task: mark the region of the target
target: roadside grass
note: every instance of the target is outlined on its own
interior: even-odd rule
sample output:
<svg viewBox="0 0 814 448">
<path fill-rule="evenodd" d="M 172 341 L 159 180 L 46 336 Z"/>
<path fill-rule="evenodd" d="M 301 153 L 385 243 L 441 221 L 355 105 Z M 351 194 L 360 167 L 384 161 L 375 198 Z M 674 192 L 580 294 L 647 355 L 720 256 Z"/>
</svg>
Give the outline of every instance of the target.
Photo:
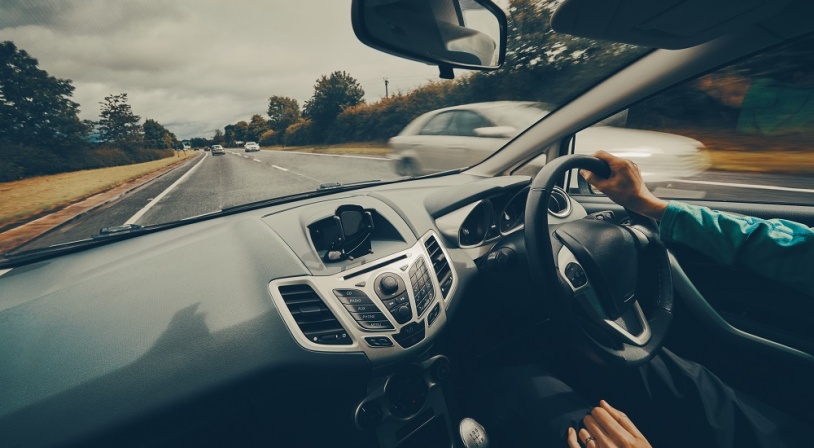
<svg viewBox="0 0 814 448">
<path fill-rule="evenodd" d="M 392 152 L 383 142 L 360 142 L 358 143 L 349 143 L 330 145 L 296 146 L 286 146 L 288 147 L 277 146 L 263 147 L 262 150 L 289 151 L 324 154 L 351 155 L 366 155 L 379 156 L 384 157 Z"/>
<path fill-rule="evenodd" d="M 796 174 L 810 175 L 814 174 L 814 145 L 809 137 L 797 135 L 793 136 L 764 136 L 739 133 L 734 131 L 724 132 L 717 130 L 698 129 L 678 129 L 658 130 L 696 139 L 704 144 L 710 157 L 711 170 L 739 172 Z"/>
<path fill-rule="evenodd" d="M 177 153 L 178 157 L 171 157 L 144 163 L 70 172 L 47 176 L 41 176 L 10 182 L 0 183 L 0 229 L 8 228 L 61 208 L 65 206 L 166 167 L 172 164 L 196 156 L 197 152 Z"/>
</svg>

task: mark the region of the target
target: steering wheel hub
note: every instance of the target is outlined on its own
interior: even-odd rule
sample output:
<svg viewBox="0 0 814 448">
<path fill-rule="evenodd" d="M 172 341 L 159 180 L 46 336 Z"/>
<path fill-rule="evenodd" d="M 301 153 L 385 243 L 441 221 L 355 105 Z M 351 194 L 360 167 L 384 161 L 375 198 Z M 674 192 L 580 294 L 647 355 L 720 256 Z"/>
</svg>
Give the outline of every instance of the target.
<svg viewBox="0 0 814 448">
<path fill-rule="evenodd" d="M 643 364 L 653 357 L 661 346 L 672 318 L 673 291 L 667 250 L 658 238 L 658 225 L 653 221 L 628 210 L 632 225 L 619 225 L 605 221 L 585 219 L 556 224 L 548 223 L 547 205 L 556 182 L 567 169 L 586 168 L 603 177 L 609 176 L 609 168 L 604 161 L 590 156 L 572 155 L 558 158 L 546 165 L 533 180 L 526 206 L 525 230 L 526 248 L 531 274 L 541 288 L 552 288 L 559 305 L 555 308 L 569 324 L 567 328 L 576 330 L 576 341 L 601 358 L 612 363 L 633 366 Z"/>
</svg>

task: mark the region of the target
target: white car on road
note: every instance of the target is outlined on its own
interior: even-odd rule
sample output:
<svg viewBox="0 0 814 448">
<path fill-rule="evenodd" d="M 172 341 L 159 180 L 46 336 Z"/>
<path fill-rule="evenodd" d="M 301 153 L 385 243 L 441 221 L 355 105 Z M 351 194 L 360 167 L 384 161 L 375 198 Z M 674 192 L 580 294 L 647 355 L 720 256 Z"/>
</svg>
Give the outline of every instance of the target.
<svg viewBox="0 0 814 448">
<path fill-rule="evenodd" d="M 503 146 L 520 132 L 547 115 L 550 110 L 545 104 L 533 102 L 502 101 L 497 102 L 468 104 L 431 111 L 415 119 L 397 136 L 389 139 L 389 145 L 393 152 L 390 157 L 396 159 L 396 172 L 401 175 L 416 175 L 471 166 L 483 160 Z M 672 134 L 599 125 L 582 130 L 576 135 L 575 154 L 590 154 L 602 150 L 636 162 L 646 182 L 652 182 L 693 176 L 709 168 L 710 162 L 702 143 L 694 139 Z M 529 164 L 531 174 L 542 166 L 542 161 L 534 161 Z"/>
<path fill-rule="evenodd" d="M 260 151 L 260 147 L 258 143 L 254 142 L 247 142 L 244 146 L 245 153 L 246 152 L 256 152 Z"/>
</svg>

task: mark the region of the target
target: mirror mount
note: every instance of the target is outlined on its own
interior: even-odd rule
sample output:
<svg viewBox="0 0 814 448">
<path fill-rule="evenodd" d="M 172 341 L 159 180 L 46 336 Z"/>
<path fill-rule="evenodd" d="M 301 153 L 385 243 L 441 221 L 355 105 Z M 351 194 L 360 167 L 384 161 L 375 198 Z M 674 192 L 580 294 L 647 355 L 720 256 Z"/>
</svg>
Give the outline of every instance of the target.
<svg viewBox="0 0 814 448">
<path fill-rule="evenodd" d="M 372 48 L 401 57 L 438 66 L 440 78 L 453 79 L 453 68 L 481 70 L 494 70 L 502 66 L 505 59 L 507 24 L 505 13 L 490 0 L 352 0 L 352 20 L 354 32 L 359 40 Z"/>
</svg>

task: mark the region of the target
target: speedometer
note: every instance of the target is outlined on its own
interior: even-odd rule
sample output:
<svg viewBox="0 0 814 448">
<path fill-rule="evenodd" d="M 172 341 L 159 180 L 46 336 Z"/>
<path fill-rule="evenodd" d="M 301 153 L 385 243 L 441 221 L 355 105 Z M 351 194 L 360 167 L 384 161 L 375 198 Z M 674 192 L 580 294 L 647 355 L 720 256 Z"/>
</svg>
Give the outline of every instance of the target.
<svg viewBox="0 0 814 448">
<path fill-rule="evenodd" d="M 526 202 L 528 194 L 528 189 L 524 189 L 524 190 L 515 195 L 508 203 L 502 211 L 499 217 L 499 229 L 502 234 L 506 234 L 518 228 L 523 225 Z"/>
</svg>

